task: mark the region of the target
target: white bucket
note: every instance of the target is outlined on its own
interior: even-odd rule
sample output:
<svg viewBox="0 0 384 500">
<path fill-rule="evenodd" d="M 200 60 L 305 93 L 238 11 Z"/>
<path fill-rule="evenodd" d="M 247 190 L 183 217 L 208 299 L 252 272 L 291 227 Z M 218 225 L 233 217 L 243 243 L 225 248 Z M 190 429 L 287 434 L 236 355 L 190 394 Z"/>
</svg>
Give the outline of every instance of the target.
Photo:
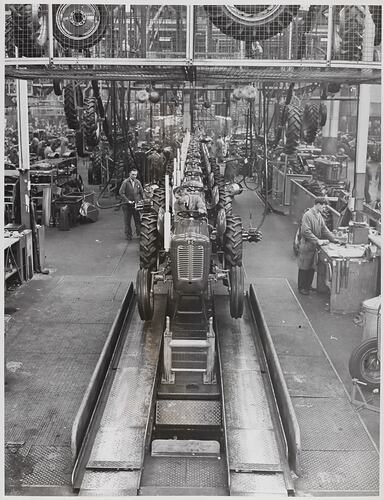
<svg viewBox="0 0 384 500">
<path fill-rule="evenodd" d="M 370 338 L 374 338 L 378 336 L 378 328 L 380 328 L 381 318 L 381 314 L 379 318 L 379 312 L 381 300 L 381 295 L 373 298 L 363 301 L 362 308 L 364 316 L 363 340 Z"/>
</svg>

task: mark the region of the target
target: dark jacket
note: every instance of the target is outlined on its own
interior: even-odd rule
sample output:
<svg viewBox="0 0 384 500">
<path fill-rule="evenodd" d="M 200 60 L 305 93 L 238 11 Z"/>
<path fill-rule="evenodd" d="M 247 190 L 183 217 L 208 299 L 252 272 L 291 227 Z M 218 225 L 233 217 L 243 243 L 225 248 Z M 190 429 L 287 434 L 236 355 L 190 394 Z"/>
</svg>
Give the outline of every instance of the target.
<svg viewBox="0 0 384 500">
<path fill-rule="evenodd" d="M 119 194 L 123 197 L 123 202 L 135 202 L 139 201 L 143 199 L 143 189 L 142 185 L 140 181 L 136 179 L 133 182 L 133 186 L 131 179 L 128 178 L 123 181 L 119 190 Z"/>
</svg>

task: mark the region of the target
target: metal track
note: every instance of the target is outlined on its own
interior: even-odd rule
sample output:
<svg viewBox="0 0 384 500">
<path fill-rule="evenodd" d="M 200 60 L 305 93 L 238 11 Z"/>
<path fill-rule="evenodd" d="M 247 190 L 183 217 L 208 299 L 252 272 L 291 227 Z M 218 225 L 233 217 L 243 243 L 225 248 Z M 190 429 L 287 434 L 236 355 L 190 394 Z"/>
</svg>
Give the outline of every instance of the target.
<svg viewBox="0 0 384 500">
<path fill-rule="evenodd" d="M 99 386 L 100 393 L 94 410 L 90 411 L 90 404 L 83 404 L 77 421 L 85 421 L 84 411 L 88 413 L 89 427 L 83 425 L 84 439 L 77 457 L 73 478 L 74 487 L 82 496 L 97 495 L 121 496 L 152 495 L 222 495 L 287 494 L 293 492 L 286 446 L 264 356 L 255 338 L 256 326 L 251 303 L 246 299 L 245 317 L 240 320 L 230 319 L 228 296 L 215 296 L 216 336 L 218 345 L 216 369 L 217 382 L 208 385 L 203 383 L 202 374 L 195 372 L 176 372 L 176 384 L 160 383 L 160 350 L 164 321 L 166 295 L 157 295 L 155 302 L 155 321 L 142 323 L 139 319 L 133 298 L 125 304 L 125 317 L 104 382 L 95 374 L 89 391 L 94 394 Z M 182 365 L 188 354 L 178 355 L 178 363 Z M 81 441 L 77 430 L 77 442 Z M 199 358 L 196 352 L 192 355 Z"/>
</svg>

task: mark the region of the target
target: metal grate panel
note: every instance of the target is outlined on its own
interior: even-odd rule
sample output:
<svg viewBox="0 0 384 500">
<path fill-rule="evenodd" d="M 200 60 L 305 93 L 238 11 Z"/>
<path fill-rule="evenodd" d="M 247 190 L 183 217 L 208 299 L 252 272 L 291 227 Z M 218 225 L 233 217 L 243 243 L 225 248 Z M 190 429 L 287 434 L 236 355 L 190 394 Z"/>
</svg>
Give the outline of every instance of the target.
<svg viewBox="0 0 384 500">
<path fill-rule="evenodd" d="M 360 494 L 361 496 L 378 495 L 379 485 L 379 463 L 377 453 L 372 451 L 308 451 L 304 450 L 301 456 L 301 460 L 303 473 L 296 483 L 298 495 L 302 490 L 306 495 L 319 493 L 324 494 L 329 491 L 329 497 L 334 493 L 342 493 L 346 494 L 355 492 Z M 358 475 L 355 471 L 359 471 Z"/>
<path fill-rule="evenodd" d="M 231 496 L 261 494 L 275 494 L 286 495 L 286 489 L 283 475 L 278 473 L 239 473 L 231 471 L 230 478 L 231 485 L 230 490 Z"/>
<path fill-rule="evenodd" d="M 302 447 L 303 450 L 325 450 L 329 451 L 336 450 L 358 450 L 363 451 L 374 450 L 374 446 L 364 428 L 359 417 L 350 402 L 342 399 L 328 398 L 304 398 L 296 397 L 291 399 L 300 424 Z"/>
<path fill-rule="evenodd" d="M 221 405 L 219 401 L 180 400 L 158 400 L 156 407 L 156 424 L 161 425 L 185 425 L 208 426 L 219 426 L 221 423 Z"/>
<path fill-rule="evenodd" d="M 86 471 L 84 476 L 82 486 L 78 496 L 128 496 L 136 496 L 139 483 L 140 475 L 140 471 Z"/>
</svg>

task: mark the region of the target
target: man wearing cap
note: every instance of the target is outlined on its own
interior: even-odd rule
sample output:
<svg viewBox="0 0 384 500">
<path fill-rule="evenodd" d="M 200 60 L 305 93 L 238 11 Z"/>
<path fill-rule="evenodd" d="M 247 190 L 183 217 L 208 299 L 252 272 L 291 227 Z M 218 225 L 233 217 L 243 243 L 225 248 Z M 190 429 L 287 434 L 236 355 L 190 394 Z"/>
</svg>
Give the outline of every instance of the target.
<svg viewBox="0 0 384 500">
<path fill-rule="evenodd" d="M 323 197 L 315 198 L 313 207 L 305 212 L 302 218 L 300 234 L 301 238 L 299 247 L 298 262 L 298 284 L 299 294 L 308 295 L 310 290 L 313 290 L 311 286 L 315 270 L 314 267 L 316 250 L 318 246 L 326 245 L 330 242 L 338 243 L 338 241 L 326 226 L 323 216 L 323 214 L 328 204 L 327 200 Z"/>
</svg>

